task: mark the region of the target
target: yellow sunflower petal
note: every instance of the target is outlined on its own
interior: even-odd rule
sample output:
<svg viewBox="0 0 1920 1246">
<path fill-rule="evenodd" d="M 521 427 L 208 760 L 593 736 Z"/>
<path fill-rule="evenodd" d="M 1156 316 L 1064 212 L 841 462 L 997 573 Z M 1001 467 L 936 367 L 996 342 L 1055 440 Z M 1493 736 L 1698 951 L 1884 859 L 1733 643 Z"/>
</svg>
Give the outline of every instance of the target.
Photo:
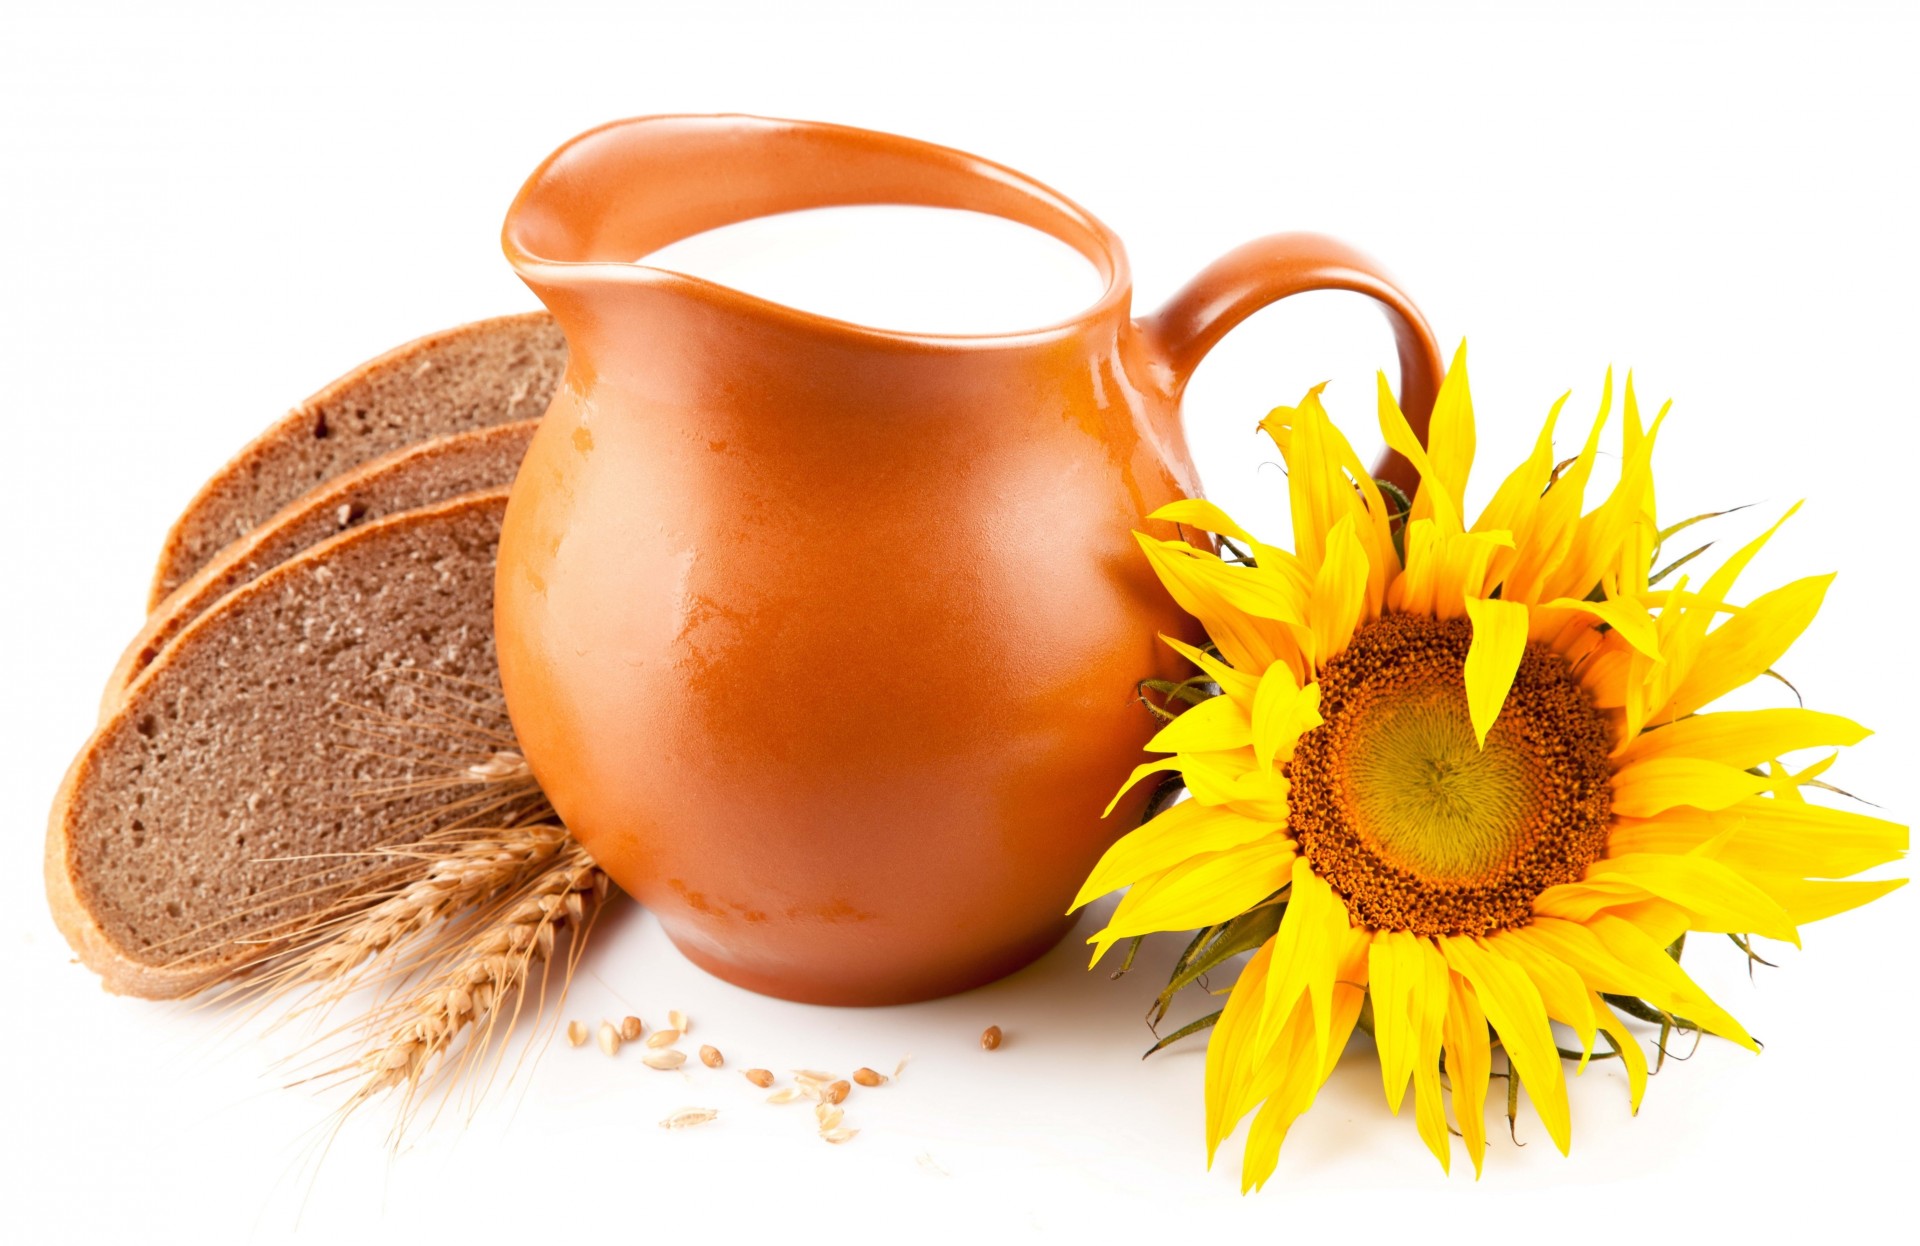
<svg viewBox="0 0 1920 1246">
<path fill-rule="evenodd" d="M 1606 624 L 1634 649 L 1650 658 L 1659 659 L 1658 637 L 1654 620 L 1645 607 L 1637 601 L 1628 599 L 1612 599 L 1599 602 L 1557 598 L 1542 606 L 1534 607 L 1536 619 L 1533 635 L 1535 639 L 1546 639 L 1541 633 L 1541 623 L 1558 620 L 1570 614 L 1588 616 Z"/>
<path fill-rule="evenodd" d="M 1769 796 L 1755 796 L 1715 813 L 1677 808 L 1648 819 L 1618 818 L 1609 838 L 1609 851 L 1619 854 L 1641 852 L 1685 854 L 1719 838 L 1710 855 L 1748 877 L 1762 872 L 1837 880 L 1898 859 L 1909 849 L 1909 829 L 1904 825 L 1858 813 Z"/>
<path fill-rule="evenodd" d="M 1289 474 L 1289 497 L 1301 566 L 1317 569 L 1323 556 L 1323 538 L 1343 516 L 1354 515 L 1369 562 L 1368 613 L 1379 611 L 1387 581 L 1399 565 L 1391 534 L 1389 509 L 1371 475 L 1349 443 L 1329 419 L 1318 397 L 1321 387 L 1314 388 L 1297 408 L 1276 408 L 1261 424 L 1286 456 Z"/>
<path fill-rule="evenodd" d="M 1283 1022 L 1303 995 L 1311 1002 L 1315 1021 L 1314 1060 L 1323 1063 L 1331 1040 L 1333 1013 L 1331 1004 L 1339 956 L 1347 945 L 1352 927 L 1345 905 L 1301 856 L 1292 861 L 1291 890 L 1283 919 L 1277 932 L 1273 966 L 1267 982 L 1266 1021 L 1273 1028 Z"/>
<path fill-rule="evenodd" d="M 1445 373 L 1431 412 L 1426 446 L 1436 489 L 1421 488 L 1413 503 L 1412 518 L 1425 518 L 1431 516 L 1435 501 L 1464 499 L 1476 448 L 1475 430 L 1466 359 L 1466 343 L 1462 341 Z"/>
<path fill-rule="evenodd" d="M 1300 737 L 1324 722 L 1318 711 L 1319 689 L 1317 683 L 1301 687 L 1290 668 L 1283 663 L 1275 663 L 1264 675 L 1255 696 L 1251 721 L 1252 741 L 1258 763 L 1264 767 L 1271 767 L 1277 759 L 1288 758 Z"/>
<path fill-rule="evenodd" d="M 1224 753 L 1184 754 L 1179 756 L 1183 778 L 1192 798 L 1203 803 L 1228 807 L 1249 818 L 1262 821 L 1283 821 L 1287 815 L 1288 780 L 1274 768 L 1259 766 L 1251 748 Z"/>
<path fill-rule="evenodd" d="M 1532 941 L 1580 973 L 1598 992 L 1639 997 L 1656 1006 L 1695 1022 L 1709 1031 L 1757 1052 L 1759 1047 L 1741 1025 L 1709 998 L 1665 951 L 1663 945 L 1649 938 L 1637 925 L 1602 914 L 1580 924 L 1551 917 L 1537 917 L 1527 926 L 1508 932 L 1508 937 Z"/>
<path fill-rule="evenodd" d="M 1135 537 L 1157 575 L 1180 607 L 1200 621 L 1230 663 L 1243 670 L 1263 670 L 1274 661 L 1286 658 L 1298 662 L 1298 645 L 1289 624 L 1305 627 L 1304 603 L 1281 576 L 1255 567 L 1229 566 L 1214 555 L 1177 541 L 1160 541 L 1136 532 Z"/>
<path fill-rule="evenodd" d="M 1469 710 L 1475 738 L 1482 747 L 1508 695 L 1525 649 L 1528 632 L 1528 612 L 1525 606 L 1499 600 L 1468 599 L 1465 606 L 1472 623 L 1472 641 L 1463 667 Z"/>
<path fill-rule="evenodd" d="M 1596 1030 L 1596 1019 L 1590 1002 L 1591 990 L 1576 971 L 1532 944 L 1507 938 L 1507 931 L 1489 937 L 1487 942 L 1522 969 L 1539 991 L 1549 1017 L 1568 1026 L 1582 1043 L 1583 1053 L 1579 1068 L 1584 1069 L 1587 1057 L 1591 1056 Z"/>
<path fill-rule="evenodd" d="M 1485 532 L 1459 533 L 1442 536 L 1433 543 L 1430 579 L 1433 587 L 1427 611 L 1444 620 L 1465 617 L 1467 601 L 1487 596 L 1498 582 L 1501 559 L 1514 553 L 1512 534 L 1497 530 Z"/>
<path fill-rule="evenodd" d="M 1324 560 L 1314 578 L 1309 614 L 1314 642 L 1312 660 L 1319 665 L 1346 648 L 1357 626 L 1365 619 L 1369 573 L 1367 558 L 1358 536 L 1354 516 L 1350 514 L 1340 520 L 1327 537 Z"/>
<path fill-rule="evenodd" d="M 1271 836 L 1238 847 L 1191 857 L 1164 872 L 1138 880 L 1116 907 L 1106 926 L 1087 940 L 1096 947 L 1092 962 L 1096 965 L 1113 943 L 1135 935 L 1177 930 L 1194 930 L 1233 919 L 1287 885 L 1296 857 L 1294 845 L 1282 836 Z"/>
<path fill-rule="evenodd" d="M 1128 792 L 1144 778 L 1156 773 L 1181 770 L 1179 758 L 1165 758 L 1136 766 L 1103 812 L 1102 817 L 1110 816 Z"/>
<path fill-rule="evenodd" d="M 1215 504 L 1204 499 L 1192 498 L 1172 502 L 1151 513 L 1147 518 L 1170 522 L 1217 534 L 1247 546 L 1262 569 L 1279 572 L 1290 582 L 1297 593 L 1304 596 L 1311 583 L 1311 572 L 1289 551 L 1265 544 L 1242 527 Z"/>
<path fill-rule="evenodd" d="M 1552 406 L 1529 457 L 1506 478 L 1473 526 L 1472 531 L 1504 530 L 1519 533 L 1529 530 L 1532 517 L 1551 478 L 1554 464 L 1553 438 L 1558 418 L 1569 395 L 1562 395 Z"/>
<path fill-rule="evenodd" d="M 1276 1168 L 1279 1150 L 1292 1123 L 1310 1107 L 1319 1089 L 1331 1073 L 1356 1024 L 1366 992 L 1367 940 L 1364 932 L 1351 931 L 1339 958 L 1327 1055 L 1317 1066 L 1312 1060 L 1313 1021 L 1305 1004 L 1297 1006 L 1278 1044 L 1266 1058 L 1266 1065 L 1279 1073 L 1273 1082 L 1260 1088 L 1267 1098 L 1250 1127 L 1242 1174 L 1243 1191 L 1261 1188 Z"/>
<path fill-rule="evenodd" d="M 1253 1101 L 1244 1099 L 1242 1089 L 1260 1060 L 1254 1044 L 1265 1006 L 1267 980 L 1275 942 L 1271 937 L 1253 954 L 1235 982 L 1221 1016 L 1210 1034 L 1206 1052 L 1205 1093 L 1207 1161 L 1210 1168 L 1219 1144 L 1230 1135 Z"/>
<path fill-rule="evenodd" d="M 1641 734 L 1617 754 L 1623 764 L 1671 756 L 1694 757 L 1744 769 L 1795 750 L 1825 746 L 1852 746 L 1872 733 L 1845 717 L 1798 708 L 1784 708 L 1753 711 L 1732 711 L 1695 715 Z"/>
<path fill-rule="evenodd" d="M 1434 547 L 1438 539 L 1434 521 L 1429 518 L 1408 523 L 1402 531 L 1405 554 L 1402 574 L 1396 576 L 1388 589 L 1385 606 L 1394 612 L 1431 614 L 1438 586 L 1434 556 Z"/>
<path fill-rule="evenodd" d="M 1179 772 L 1192 799 L 1202 805 L 1230 807 L 1250 819 L 1282 823 L 1287 815 L 1287 780 L 1274 769 L 1259 766 L 1251 748 L 1224 751 L 1185 753 L 1138 765 L 1106 811 L 1109 815 L 1126 793 L 1143 778 L 1158 772 Z"/>
<path fill-rule="evenodd" d="M 1446 960 L 1431 940 L 1420 938 L 1417 942 L 1419 975 L 1410 1004 L 1415 1036 L 1413 1080 L 1417 1132 L 1446 1173 L 1450 1170 L 1450 1139 L 1443 1100 L 1440 1067 L 1444 1044 L 1446 1012 L 1450 1001 L 1450 978 Z"/>
<path fill-rule="evenodd" d="M 1149 519 L 1171 522 L 1222 535 L 1244 544 L 1252 544 L 1256 539 L 1222 510 L 1216 503 L 1200 498 L 1181 499 L 1163 506 L 1151 513 Z"/>
<path fill-rule="evenodd" d="M 1247 709 L 1226 696 L 1212 697 L 1186 709 L 1160 730 L 1144 748 L 1151 752 L 1203 752 L 1229 750 L 1250 746 L 1253 741 L 1253 723 Z"/>
<path fill-rule="evenodd" d="M 1590 1004 L 1598 1028 L 1609 1036 L 1625 1067 L 1628 1075 L 1631 1113 L 1637 1114 L 1645 1089 L 1648 1073 L 1646 1057 L 1637 1039 L 1596 991 L 1590 994 Z"/>
<path fill-rule="evenodd" d="M 1746 608 L 1704 637 L 1665 706 L 1655 706 L 1653 717 L 1665 721 L 1682 718 L 1756 678 L 1773 666 L 1817 615 L 1834 576 L 1830 574 L 1798 580 L 1754 599 Z"/>
<path fill-rule="evenodd" d="M 1677 586 L 1661 616 L 1662 650 L 1667 660 L 1649 693 L 1652 722 L 1674 721 L 1689 712 L 1672 705 L 1674 695 L 1689 677 L 1705 646 L 1708 630 L 1717 620 L 1721 609 L 1740 574 L 1800 507 L 1797 503 L 1763 533 L 1740 548 L 1712 573 L 1703 587 L 1690 597 L 1679 596 L 1684 584 Z M 1681 609 L 1673 607 L 1676 596 L 1686 603 Z M 1744 677 L 1750 679 L 1757 669 Z"/>
<path fill-rule="evenodd" d="M 1767 788 L 1768 779 L 1722 763 L 1691 757 L 1662 757 L 1624 767 L 1613 776 L 1613 809 L 1616 816 L 1647 817 L 1681 806 L 1711 811 L 1727 808 Z"/>
<path fill-rule="evenodd" d="M 1408 459 L 1416 469 L 1421 481 L 1415 501 L 1418 519 L 1433 521 L 1441 535 L 1457 534 L 1465 530 L 1459 497 L 1450 491 L 1446 481 L 1430 459 L 1426 449 L 1412 430 L 1383 374 L 1378 374 L 1376 386 L 1380 429 L 1388 446 Z"/>
<path fill-rule="evenodd" d="M 1314 1020 L 1310 1006 L 1303 1000 L 1296 1005 L 1271 1048 L 1262 1056 L 1263 1066 L 1271 1072 L 1254 1097 L 1264 1099 L 1251 1125 L 1242 1164 L 1242 1193 L 1262 1187 L 1276 1167 L 1279 1150 L 1293 1121 L 1306 1110 L 1326 1076 L 1313 1058 Z"/>
<path fill-rule="evenodd" d="M 1074 911 L 1097 898 L 1178 865 L 1183 860 L 1244 845 L 1284 830 L 1282 824 L 1251 819 L 1224 807 L 1207 806 L 1190 800 L 1178 802 L 1114 843 L 1101 858 L 1075 898 L 1068 912 Z"/>
<path fill-rule="evenodd" d="M 1373 1031 L 1386 1099 L 1391 1113 L 1398 1115 L 1412 1071 L 1414 1037 L 1408 1007 L 1412 992 L 1416 951 L 1410 946 L 1416 937 L 1406 931 L 1381 931 L 1373 935 L 1369 947 L 1369 992 L 1373 1017 Z"/>
<path fill-rule="evenodd" d="M 1611 409 L 1612 377 L 1609 368 L 1600 408 L 1583 448 L 1566 469 L 1553 479 L 1530 512 L 1525 527 L 1514 529 L 1518 555 L 1502 583 L 1502 598 L 1533 605 L 1561 594 L 1545 592 L 1545 584 L 1567 558 L 1577 534 L 1585 488 L 1599 451 L 1600 438 Z"/>
<path fill-rule="evenodd" d="M 1233 699 L 1250 713 L 1253 705 L 1260 677 L 1258 673 L 1239 670 L 1218 658 L 1177 638 L 1161 634 L 1160 639 L 1191 662 L 1220 687 L 1223 694 Z"/>
<path fill-rule="evenodd" d="M 1544 1003 L 1530 978 L 1518 965 L 1481 940 L 1444 936 L 1437 941 L 1449 966 L 1470 981 L 1493 1029 L 1497 1033 L 1553 1142 L 1564 1155 L 1570 1148 L 1570 1112 L 1559 1058 Z"/>
<path fill-rule="evenodd" d="M 1652 895 L 1636 883 L 1619 879 L 1600 879 L 1562 884 L 1547 888 L 1534 898 L 1533 907 L 1537 914 L 1583 923 L 1603 912 L 1619 913 L 1626 910 L 1639 910 L 1648 905 L 1664 906 L 1667 919 L 1659 924 L 1661 931 L 1670 930 L 1676 935 L 1687 928 L 1688 920 L 1685 911 Z"/>
<path fill-rule="evenodd" d="M 1486 1016 L 1473 989 L 1459 972 L 1449 972 L 1450 989 L 1443 1031 L 1443 1048 L 1448 1077 L 1452 1091 L 1455 1118 L 1478 1179 L 1486 1149 L 1485 1103 L 1491 1072 L 1491 1053 Z"/>
<path fill-rule="evenodd" d="M 1590 881 L 1624 881 L 1681 907 L 1686 912 L 1692 929 L 1718 933 L 1754 933 L 1799 945 L 1798 931 L 1776 901 L 1724 864 L 1700 855 L 1627 854 L 1605 858 L 1590 865 L 1587 875 Z"/>
<path fill-rule="evenodd" d="M 1862 906 L 1906 885 L 1906 879 L 1841 881 L 1825 881 L 1756 873 L 1749 880 L 1772 898 L 1796 925 L 1802 925 Z"/>
<path fill-rule="evenodd" d="M 1653 475 L 1649 472 L 1645 482 L 1638 519 L 1621 545 L 1615 572 L 1621 593 L 1630 595 L 1646 592 L 1658 543 L 1659 526 Z M 1631 371 L 1624 386 L 1623 415 L 1623 461 L 1632 461 L 1644 435 Z M 1670 402 L 1662 405 L 1655 418 L 1656 426 L 1662 423 L 1672 407 Z"/>
<path fill-rule="evenodd" d="M 1621 546 L 1641 522 L 1651 479 L 1651 457 L 1661 421 L 1657 418 L 1653 429 L 1639 439 L 1625 456 L 1620 480 L 1606 502 L 1577 523 L 1572 543 L 1562 563 L 1545 578 L 1541 592 L 1556 597 L 1585 598 L 1615 565 Z"/>
</svg>

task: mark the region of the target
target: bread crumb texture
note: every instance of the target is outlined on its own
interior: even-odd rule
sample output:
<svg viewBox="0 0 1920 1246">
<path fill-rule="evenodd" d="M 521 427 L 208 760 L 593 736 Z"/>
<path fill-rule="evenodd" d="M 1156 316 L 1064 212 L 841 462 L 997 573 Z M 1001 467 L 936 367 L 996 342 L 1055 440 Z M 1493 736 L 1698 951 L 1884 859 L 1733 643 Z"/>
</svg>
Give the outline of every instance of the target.
<svg viewBox="0 0 1920 1246">
<path fill-rule="evenodd" d="M 323 889 L 367 872 L 378 859 L 341 857 L 419 835 L 448 822 L 446 791 L 432 785 L 487 749 L 483 731 L 504 727 L 491 627 L 493 571 L 505 492 L 497 491 L 399 515 L 352 530 L 254 581 L 203 615 L 134 685 L 124 707 L 94 738 L 66 815 L 70 870 L 79 899 L 122 956 L 151 966 L 212 966 L 235 958 L 228 941 L 265 932 L 318 906 Z"/>
</svg>

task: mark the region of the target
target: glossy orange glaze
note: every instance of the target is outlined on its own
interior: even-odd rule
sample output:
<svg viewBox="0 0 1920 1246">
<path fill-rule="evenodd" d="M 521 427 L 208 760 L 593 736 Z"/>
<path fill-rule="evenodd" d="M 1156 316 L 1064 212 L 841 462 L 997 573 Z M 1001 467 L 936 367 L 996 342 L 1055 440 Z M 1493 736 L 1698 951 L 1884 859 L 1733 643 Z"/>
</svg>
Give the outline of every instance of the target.
<svg viewBox="0 0 1920 1246">
<path fill-rule="evenodd" d="M 566 330 L 572 363 L 515 484 L 501 543 L 495 612 L 502 674 L 520 743 L 561 816 L 618 883 L 655 911 L 678 947 L 715 974 L 759 992 L 821 1004 L 888 1004 L 952 993 L 1017 969 L 1061 937 L 1071 894 L 1106 845 L 1138 820 L 1144 787 L 1105 820 L 1099 815 L 1154 728 L 1134 694 L 1141 677 L 1183 675 L 1157 633 L 1197 634 L 1156 583 L 1129 534 L 1158 506 L 1198 490 L 1178 418 L 1178 395 L 1197 360 L 1233 323 L 1299 289 L 1354 288 L 1380 298 L 1397 326 L 1408 405 L 1422 427 L 1441 365 L 1420 314 L 1367 260 L 1332 240 L 1302 234 L 1264 239 L 1225 257 L 1148 322 L 1131 319 L 1128 265 L 1117 237 L 1077 206 L 1018 173 L 951 149 L 844 127 L 743 117 L 655 117 L 615 123 L 572 140 L 535 172 L 510 210 L 503 239 L 510 260 Z M 825 319 L 632 260 L 680 238 L 743 219 L 804 208 L 867 203 L 919 204 L 990 212 L 1048 232 L 1082 252 L 1107 282 L 1103 298 L 1069 322 L 1017 334 L 951 337 L 896 333 Z"/>
</svg>

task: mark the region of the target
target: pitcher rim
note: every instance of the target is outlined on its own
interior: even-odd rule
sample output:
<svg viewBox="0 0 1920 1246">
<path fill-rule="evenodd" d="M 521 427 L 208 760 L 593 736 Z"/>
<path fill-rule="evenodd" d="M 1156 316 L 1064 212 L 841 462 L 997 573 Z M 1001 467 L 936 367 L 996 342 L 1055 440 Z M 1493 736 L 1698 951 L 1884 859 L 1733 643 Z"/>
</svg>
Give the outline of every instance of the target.
<svg viewBox="0 0 1920 1246">
<path fill-rule="evenodd" d="M 740 305 L 756 314 L 788 321 L 792 326 L 880 343 L 958 348 L 1012 347 L 1061 340 L 1128 308 L 1131 291 L 1130 267 L 1124 246 L 1115 232 L 1077 202 L 1019 170 L 960 149 L 892 133 L 835 123 L 740 113 L 647 114 L 609 122 L 580 133 L 553 150 L 523 183 L 507 212 L 500 238 L 510 266 L 539 294 L 545 286 L 566 287 L 590 277 L 593 281 L 667 286 Z M 913 162 L 961 181 L 966 175 L 1011 192 L 1057 228 L 989 207 L 894 198 L 834 198 L 771 212 L 753 212 L 658 239 L 642 255 L 726 224 L 818 208 L 846 206 L 929 206 L 973 211 L 1027 226 L 1072 248 L 1105 283 L 1099 296 L 1072 315 L 1034 327 L 982 333 L 943 333 L 892 329 L 833 317 L 758 296 L 721 282 L 635 260 L 596 258 L 564 259 L 544 254 L 525 237 L 527 221 L 553 186 L 555 166 L 603 142 L 609 134 L 672 124 L 712 129 L 714 136 L 775 131 L 794 137 L 817 136 Z"/>
</svg>

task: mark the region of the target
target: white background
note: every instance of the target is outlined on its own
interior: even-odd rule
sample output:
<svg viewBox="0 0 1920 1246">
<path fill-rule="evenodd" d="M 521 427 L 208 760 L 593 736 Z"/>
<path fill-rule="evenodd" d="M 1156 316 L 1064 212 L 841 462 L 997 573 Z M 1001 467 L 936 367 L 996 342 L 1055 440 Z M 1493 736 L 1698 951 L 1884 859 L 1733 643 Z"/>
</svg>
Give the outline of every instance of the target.
<svg viewBox="0 0 1920 1246">
<path fill-rule="evenodd" d="M 1514 1147 L 1497 1124 L 1484 1180 L 1440 1176 L 1406 1120 L 1385 1115 L 1370 1053 L 1357 1049 L 1292 1137 L 1266 1194 L 1240 1198 L 1235 1143 L 1212 1174 L 1202 1168 L 1199 1049 L 1141 1062 L 1143 1009 L 1167 950 L 1120 983 L 1085 971 L 1073 941 L 1017 978 L 954 1000 L 893 1011 L 828 1011 L 757 1000 L 692 970 L 641 913 L 612 922 L 567 1015 L 688 1012 L 737 1067 L 912 1063 L 899 1084 L 854 1098 L 852 1145 L 822 1147 L 792 1110 L 760 1106 L 736 1074 L 662 1075 L 559 1045 L 463 1129 L 449 1119 L 389 1159 L 374 1114 L 338 1137 L 316 1176 L 302 1160 L 331 1102 L 281 1088 L 264 1045 L 210 1015 L 108 997 L 69 958 L 40 897 L 41 823 L 63 767 L 88 733 L 100 681 L 134 629 L 160 535 L 202 479 L 281 410 L 359 360 L 427 330 L 534 304 L 498 254 L 499 219 L 519 182 L 552 147 L 592 123 L 645 112 L 738 110 L 851 122 L 953 144 L 1025 169 L 1090 207 L 1128 241 L 1143 312 L 1220 251 L 1280 228 L 1333 231 L 1383 258 L 1423 304 L 1445 343 L 1471 335 L 1484 460 L 1505 471 L 1564 388 L 1589 410 L 1605 365 L 1634 366 L 1644 398 L 1677 400 L 1659 460 L 1666 515 L 1755 502 L 1717 533 L 1742 538 L 1800 496 L 1809 506 L 1750 573 L 1750 591 L 1815 571 L 1842 570 L 1826 611 L 1785 665 L 1811 702 L 1879 728 L 1833 776 L 1907 817 L 1915 742 L 1912 645 L 1916 80 L 1913 8 L 1812 4 L 1536 6 L 1040 3 L 327 5 L 9 5 L 0 21 L 0 348 L 7 404 L 0 885 L 1 1207 L 12 1240 L 528 1240 L 726 1240 L 743 1229 L 795 1240 L 1193 1239 L 1232 1229 L 1267 1236 L 1779 1241 L 1815 1232 L 1883 1238 L 1914 1209 L 1914 903 L 1910 893 L 1811 929 L 1750 987 L 1730 947 L 1703 937 L 1690 965 L 1769 1046 L 1758 1060 L 1717 1042 L 1656 1078 L 1635 1121 L 1617 1071 L 1597 1065 L 1575 1086 L 1575 1151 L 1561 1160 L 1526 1113 Z M 1366 438 L 1373 368 L 1391 364 L 1387 331 L 1359 300 L 1319 295 L 1258 316 L 1213 355 L 1190 390 L 1188 420 L 1210 492 L 1249 523 L 1284 537 L 1281 477 L 1252 423 L 1321 378 L 1336 418 Z M 711 1127 L 668 1136 L 653 1122 L 693 1102 L 724 1109 Z M 991 1057 L 973 1044 L 989 1021 L 1010 1035 Z"/>
</svg>

